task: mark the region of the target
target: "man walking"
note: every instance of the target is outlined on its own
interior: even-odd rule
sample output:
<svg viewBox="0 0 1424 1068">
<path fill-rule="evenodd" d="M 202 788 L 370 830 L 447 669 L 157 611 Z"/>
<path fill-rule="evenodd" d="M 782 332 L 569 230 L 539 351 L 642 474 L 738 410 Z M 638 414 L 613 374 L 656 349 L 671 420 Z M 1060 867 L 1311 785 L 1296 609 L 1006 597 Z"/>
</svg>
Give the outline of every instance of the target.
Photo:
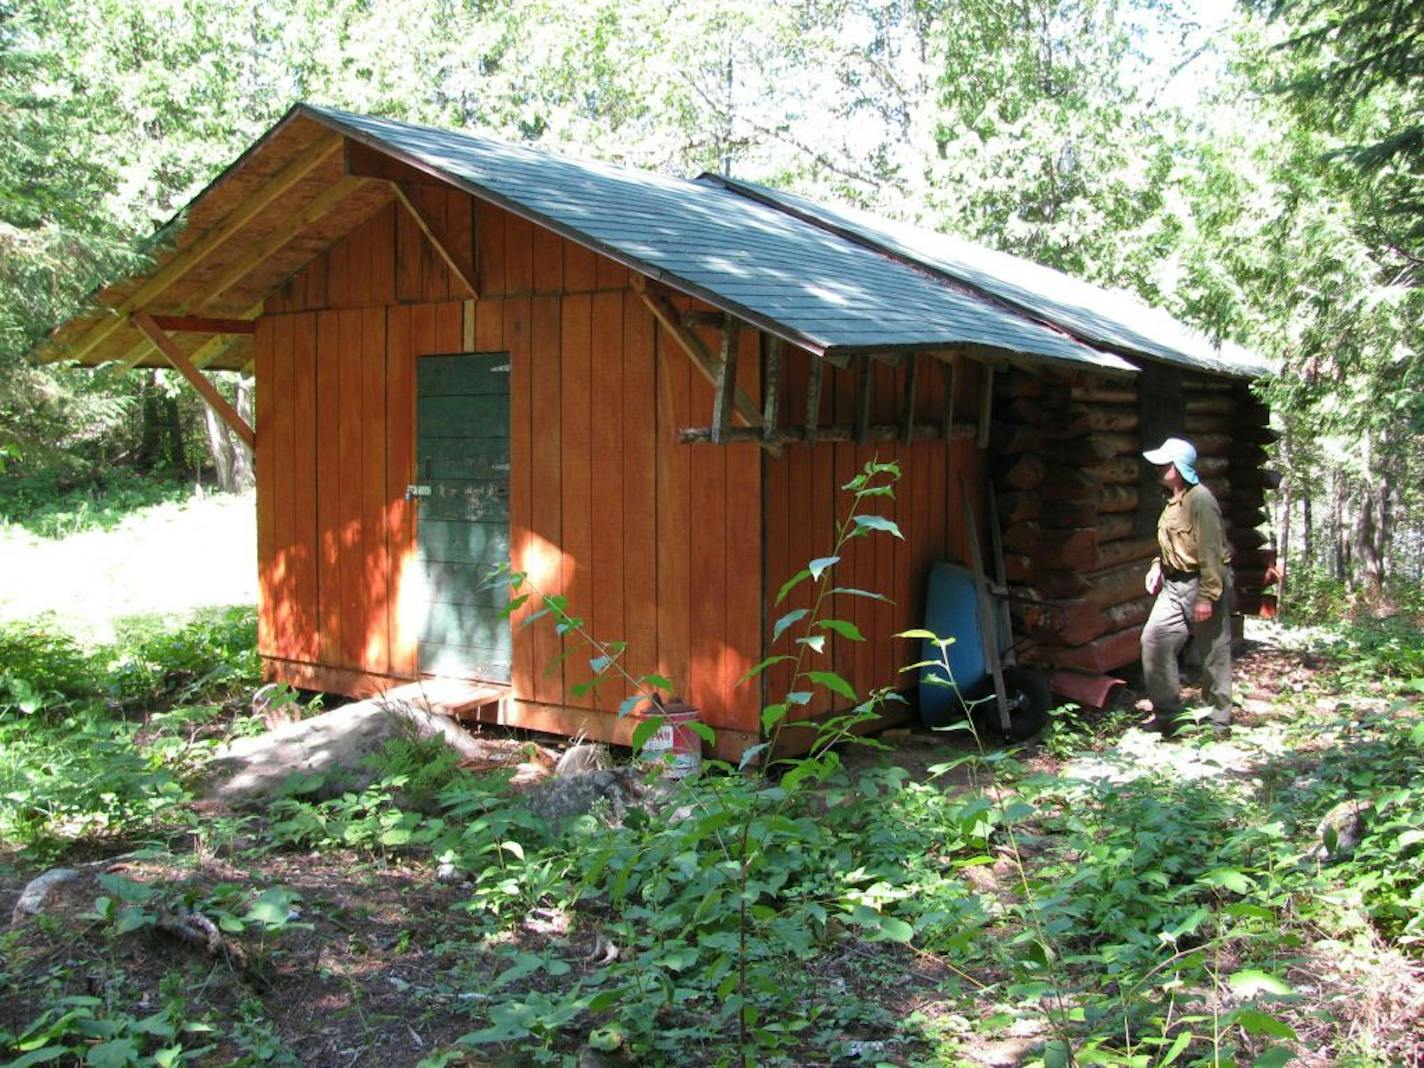
<svg viewBox="0 0 1424 1068">
<path fill-rule="evenodd" d="M 1171 494 L 1158 522 L 1159 555 L 1151 565 L 1145 579 L 1146 590 L 1157 598 L 1141 638 L 1143 669 L 1156 727 L 1170 733 L 1183 706 L 1177 659 L 1189 636 L 1202 654 L 1201 701 L 1211 709 L 1211 722 L 1221 732 L 1232 722 L 1230 626 L 1231 600 L 1230 555 L 1218 502 L 1207 488 L 1201 485 L 1195 469 L 1197 451 L 1189 441 L 1169 437 L 1159 448 L 1142 453 L 1146 460 L 1159 468 L 1159 481 Z"/>
</svg>

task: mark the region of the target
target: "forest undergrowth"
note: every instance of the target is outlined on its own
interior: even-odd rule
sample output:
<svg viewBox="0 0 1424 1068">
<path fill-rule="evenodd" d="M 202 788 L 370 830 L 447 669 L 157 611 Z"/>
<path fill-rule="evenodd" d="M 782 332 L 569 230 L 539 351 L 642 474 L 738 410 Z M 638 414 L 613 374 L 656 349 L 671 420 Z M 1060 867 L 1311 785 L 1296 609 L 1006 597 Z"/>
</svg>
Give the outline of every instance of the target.
<svg viewBox="0 0 1424 1068">
<path fill-rule="evenodd" d="M 844 750 L 825 780 L 755 827 L 764 855 L 750 884 L 739 890 L 717 836 L 780 783 L 711 771 L 650 811 L 594 812 L 554 827 L 535 818 L 498 768 L 473 774 L 419 741 L 392 742 L 370 787 L 319 802 L 298 789 L 263 814 L 228 812 L 194 800 L 198 772 L 219 740 L 263 727 L 246 709 L 255 674 L 251 612 L 231 611 L 92 651 L 58 633 L 8 625 L 0 637 L 0 889 L 8 908 L 28 879 L 61 864 L 85 873 L 0 938 L 0 1063 L 408 1065 L 556 1063 L 781 1064 L 1410 1064 L 1424 1053 L 1420 956 L 1424 822 L 1419 695 L 1424 686 L 1424 640 L 1405 622 L 1269 634 L 1242 658 L 1248 704 L 1230 741 L 1190 736 L 1164 743 L 1118 717 L 1063 714 L 1037 746 L 979 751 L 964 734 L 902 733 L 872 749 Z M 1356 829 L 1316 830 L 1345 801 L 1367 814 Z M 184 941 L 173 918 L 195 916 L 213 937 Z M 533 741 L 509 739 L 509 764 L 528 759 Z M 727 1007 L 740 974 L 747 1005 Z M 738 926 L 743 900 L 755 921 Z"/>
</svg>

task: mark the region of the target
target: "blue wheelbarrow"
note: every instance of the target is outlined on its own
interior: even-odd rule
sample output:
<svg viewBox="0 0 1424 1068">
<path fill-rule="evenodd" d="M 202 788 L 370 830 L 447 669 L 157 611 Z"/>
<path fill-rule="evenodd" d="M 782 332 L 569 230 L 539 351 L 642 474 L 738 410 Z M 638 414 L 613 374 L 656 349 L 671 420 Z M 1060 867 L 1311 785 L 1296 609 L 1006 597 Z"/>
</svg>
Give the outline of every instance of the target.
<svg viewBox="0 0 1424 1068">
<path fill-rule="evenodd" d="M 928 583 L 925 629 L 942 638 L 955 640 L 942 648 L 937 640 L 923 639 L 918 691 L 920 717 L 929 727 L 945 727 L 971 718 L 998 729 L 1005 738 L 1021 740 L 1037 734 L 1046 725 L 1052 698 L 1044 676 L 1033 669 L 1012 663 L 1014 653 L 1003 593 L 997 607 L 990 600 L 991 591 L 969 568 L 942 560 L 932 566 Z"/>
<path fill-rule="evenodd" d="M 997 586 L 989 586 L 977 535 L 978 528 L 962 472 L 959 483 L 970 568 L 942 560 L 931 567 L 926 602 L 926 629 L 940 640 L 923 639 L 921 662 L 930 662 L 921 669 L 918 697 L 921 717 L 927 726 L 944 727 L 973 717 L 998 729 L 1006 739 L 1024 740 L 1040 732 L 1046 724 L 1052 703 L 1049 685 L 1041 673 L 1017 664 L 1008 605 L 1011 598 L 1007 588 L 994 491 L 989 485 L 990 522 Z M 955 641 L 942 648 L 940 641 L 952 637 Z M 941 661 L 948 659 L 948 672 Z"/>
</svg>

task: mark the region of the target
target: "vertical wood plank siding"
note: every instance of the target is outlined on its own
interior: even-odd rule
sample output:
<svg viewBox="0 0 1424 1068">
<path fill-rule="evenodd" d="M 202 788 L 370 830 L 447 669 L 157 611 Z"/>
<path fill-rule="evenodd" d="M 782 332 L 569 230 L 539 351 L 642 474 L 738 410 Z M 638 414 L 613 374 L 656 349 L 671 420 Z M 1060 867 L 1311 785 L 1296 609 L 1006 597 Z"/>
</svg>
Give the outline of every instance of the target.
<svg viewBox="0 0 1424 1068">
<path fill-rule="evenodd" d="M 256 333 L 261 648 L 270 677 L 362 694 L 415 675 L 420 596 L 413 508 L 403 495 L 415 472 L 416 358 L 465 351 L 473 331 L 474 350 L 510 353 L 511 544 L 514 561 L 546 592 L 563 594 L 600 639 L 629 641 L 625 664 L 634 675 L 663 674 L 719 728 L 756 733 L 763 687 L 734 683 L 762 654 L 776 616 L 809 603 L 805 587 L 773 610 L 765 602 L 806 560 L 829 552 L 843 485 L 871 455 L 899 459 L 906 471 L 892 513 L 907 531 L 904 547 L 882 537 L 855 541 L 839 567 L 838 582 L 894 596 L 896 607 L 842 597 L 833 612 L 859 625 L 868 643 L 832 642 L 831 663 L 860 689 L 896 682 L 893 668 L 904 661 L 889 635 L 919 622 L 927 563 L 963 541 L 944 502 L 945 450 L 941 444 L 789 446 L 778 460 L 753 445 L 685 446 L 675 440 L 679 428 L 711 423 L 713 390 L 630 288 L 626 268 L 456 191 L 421 186 L 405 191 L 480 291 L 474 303 L 403 207 L 390 204 L 329 249 L 271 298 Z M 515 616 L 510 722 L 542 722 L 539 710 L 597 709 L 590 733 L 604 735 L 627 686 L 610 680 L 583 697 L 571 691 L 591 675 L 584 649 L 559 662 L 564 643 L 549 625 L 517 626 L 527 607 Z M 806 352 L 786 350 L 778 390 L 783 423 L 802 422 L 810 364 Z M 857 371 L 825 369 L 821 421 L 851 423 L 856 409 Z M 762 397 L 761 338 L 749 329 L 740 336 L 739 385 L 759 405 Z M 876 370 L 877 421 L 893 422 L 906 369 Z M 920 419 L 937 419 L 943 399 L 938 375 L 925 367 L 918 378 Z M 955 463 L 976 484 L 979 453 L 956 447 Z M 961 375 L 960 412 L 972 419 L 973 377 Z M 768 689 L 784 690 L 791 677 L 784 667 L 768 674 Z M 721 337 L 709 329 L 703 339 L 715 350 Z"/>
</svg>

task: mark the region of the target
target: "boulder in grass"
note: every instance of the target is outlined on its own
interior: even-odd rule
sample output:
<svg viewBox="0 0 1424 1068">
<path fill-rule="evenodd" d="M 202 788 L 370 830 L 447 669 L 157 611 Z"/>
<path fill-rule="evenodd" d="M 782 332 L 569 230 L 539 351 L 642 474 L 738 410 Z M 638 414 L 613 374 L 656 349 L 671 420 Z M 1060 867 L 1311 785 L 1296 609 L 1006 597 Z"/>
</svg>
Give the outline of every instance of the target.
<svg viewBox="0 0 1424 1068">
<path fill-rule="evenodd" d="M 290 791 L 294 783 L 319 781 L 325 785 L 309 791 L 318 797 L 332 795 L 343 789 L 361 789 L 373 780 L 369 758 L 381 752 L 390 741 L 399 738 L 440 739 L 464 760 L 480 760 L 488 756 L 486 749 L 451 717 L 431 710 L 418 701 L 378 697 L 349 704 L 306 719 L 287 723 L 258 736 L 235 740 L 220 750 L 209 767 L 205 797 L 235 807 L 254 806 Z"/>
</svg>

